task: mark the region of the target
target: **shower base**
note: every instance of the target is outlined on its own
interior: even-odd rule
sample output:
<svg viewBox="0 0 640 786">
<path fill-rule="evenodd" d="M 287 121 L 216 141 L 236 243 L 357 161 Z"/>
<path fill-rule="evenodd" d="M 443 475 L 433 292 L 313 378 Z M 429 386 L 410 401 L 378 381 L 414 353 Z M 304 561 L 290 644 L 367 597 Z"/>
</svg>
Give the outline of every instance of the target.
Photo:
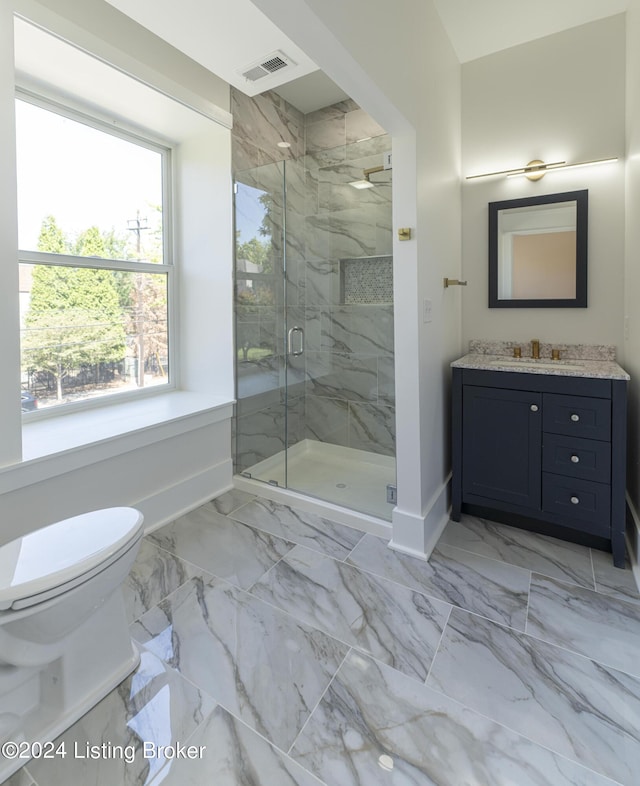
<svg viewBox="0 0 640 786">
<path fill-rule="evenodd" d="M 321 505 L 325 503 L 365 515 L 369 522 L 363 518 L 361 528 L 371 531 L 377 529 L 374 522 L 379 521 L 384 531 L 390 521 L 394 505 L 386 501 L 387 484 L 396 484 L 396 465 L 395 458 L 307 439 L 283 451 L 248 468 L 244 474 L 235 478 L 235 486 L 246 489 L 247 472 L 251 477 L 251 481 L 262 481 L 263 491 L 258 490 L 253 492 L 281 500 L 281 495 L 268 492 L 292 492 L 313 497 Z M 324 512 L 327 517 L 336 519 L 328 510 Z"/>
</svg>

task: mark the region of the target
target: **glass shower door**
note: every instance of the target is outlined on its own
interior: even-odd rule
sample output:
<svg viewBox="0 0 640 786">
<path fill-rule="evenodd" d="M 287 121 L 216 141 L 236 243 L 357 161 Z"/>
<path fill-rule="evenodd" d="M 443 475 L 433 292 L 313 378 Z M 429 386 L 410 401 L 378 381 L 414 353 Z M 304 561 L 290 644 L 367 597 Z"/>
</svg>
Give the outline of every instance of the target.
<svg viewBox="0 0 640 786">
<path fill-rule="evenodd" d="M 285 233 L 285 215 L 284 162 L 279 162 L 236 173 L 235 194 L 235 334 L 236 367 L 235 472 L 279 486 L 286 486 L 286 455 L 287 433 L 285 273 L 284 237 Z"/>
</svg>

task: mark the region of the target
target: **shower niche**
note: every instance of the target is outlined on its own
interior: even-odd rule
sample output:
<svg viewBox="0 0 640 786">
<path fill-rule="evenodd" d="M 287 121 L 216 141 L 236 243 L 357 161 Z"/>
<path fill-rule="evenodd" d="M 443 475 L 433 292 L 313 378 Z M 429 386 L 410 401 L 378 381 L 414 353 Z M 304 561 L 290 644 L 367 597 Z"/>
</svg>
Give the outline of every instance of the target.
<svg viewBox="0 0 640 786">
<path fill-rule="evenodd" d="M 393 304 L 393 260 L 391 255 L 384 256 L 346 259 L 340 259 L 340 302 L 345 305 L 356 304 Z"/>
</svg>

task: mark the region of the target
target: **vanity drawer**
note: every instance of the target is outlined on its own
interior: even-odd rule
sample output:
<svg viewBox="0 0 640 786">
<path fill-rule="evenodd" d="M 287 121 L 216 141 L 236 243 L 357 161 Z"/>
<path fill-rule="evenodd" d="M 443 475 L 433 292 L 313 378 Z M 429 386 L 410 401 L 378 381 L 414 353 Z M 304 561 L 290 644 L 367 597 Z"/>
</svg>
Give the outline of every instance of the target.
<svg viewBox="0 0 640 786">
<path fill-rule="evenodd" d="M 604 399 L 546 393 L 543 397 L 543 430 L 547 432 L 603 441 L 609 441 L 611 433 L 611 403 L 609 399 Z"/>
<path fill-rule="evenodd" d="M 576 478 L 580 478 L 606 484 L 610 482 L 611 466 L 611 445 L 607 442 L 598 441 L 545 433 L 543 437 L 543 471 Z"/>
<path fill-rule="evenodd" d="M 610 530 L 610 485 L 579 479 L 573 479 L 549 473 L 543 473 L 542 488 L 542 506 L 544 511 L 563 518 L 563 524 L 569 527 L 579 527 L 594 534 L 601 534 L 606 535 Z M 585 523 L 589 524 L 588 528 L 583 527 Z"/>
</svg>

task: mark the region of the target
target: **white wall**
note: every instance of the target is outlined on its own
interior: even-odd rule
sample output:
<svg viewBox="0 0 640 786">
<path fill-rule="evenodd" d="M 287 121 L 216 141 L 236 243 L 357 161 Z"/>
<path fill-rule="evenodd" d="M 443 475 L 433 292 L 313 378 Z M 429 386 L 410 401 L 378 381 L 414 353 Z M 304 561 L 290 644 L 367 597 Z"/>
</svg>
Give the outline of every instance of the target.
<svg viewBox="0 0 640 786">
<path fill-rule="evenodd" d="M 293 5 L 285 0 L 253 0 L 254 4 L 302 48 L 347 93 L 393 136 L 393 213 L 394 235 L 399 227 L 411 227 L 414 239 L 403 243 L 394 238 L 395 347 L 398 504 L 393 517 L 393 544 L 400 549 L 423 555 L 430 551 L 447 519 L 449 362 L 460 353 L 459 292 L 443 289 L 443 276 L 458 277 L 460 270 L 460 67 L 432 1 L 397 0 L 393 4 L 380 0 L 304 0 Z M 431 299 L 434 309 L 431 323 L 423 323 L 423 299 Z"/>
<path fill-rule="evenodd" d="M 0 196 L 0 275 L 8 293 L 18 293 L 18 267 L 16 263 L 17 233 L 15 115 L 14 100 L 15 95 L 13 45 L 13 13 L 9 4 L 3 2 L 0 6 L 0 108 Z M 3 297 L 0 290 L 0 356 L 4 372 L 0 376 L 0 412 L 8 413 L 7 423 L 2 428 L 2 437 L 0 441 L 0 467 L 18 461 L 21 456 L 21 437 L 18 392 L 20 385 L 19 356 L 19 303 L 17 297 Z"/>
<path fill-rule="evenodd" d="M 628 321 L 628 337 L 625 343 L 624 364 L 630 375 L 628 415 L 628 464 L 627 487 L 635 525 L 630 527 L 632 543 L 638 564 L 640 493 L 640 306 L 640 223 L 638 216 L 640 212 L 640 0 L 630 0 L 627 15 L 627 120 L 626 183 L 626 217 L 625 304 L 625 311 Z"/>
<path fill-rule="evenodd" d="M 229 88 L 226 84 L 100 0 L 75 3 L 70 0 L 17 0 L 0 5 L 0 142 L 2 146 L 0 190 L 0 344 L 2 363 L 0 390 L 0 543 L 37 527 L 86 510 L 109 505 L 136 505 L 145 513 L 145 527 L 155 527 L 231 487 L 232 474 L 230 425 L 233 395 L 232 244 L 230 130 L 211 121 L 211 116 L 229 124 Z M 176 239 L 180 306 L 177 334 L 183 349 L 177 392 L 46 419 L 24 428 L 24 457 L 21 462 L 18 331 L 17 238 L 14 123 L 13 10 L 166 95 L 176 96 L 178 103 L 162 99 L 180 110 L 166 112 L 167 129 L 153 126 L 150 130 L 178 142 L 175 212 L 184 217 L 184 229 Z M 189 115 L 182 139 L 174 136 L 181 113 Z"/>
<path fill-rule="evenodd" d="M 193 101 L 193 96 L 197 96 L 228 111 L 230 106 L 230 96 L 228 84 L 103 0 L 12 0 L 18 12 L 48 28 L 55 26 L 65 38 L 72 40 L 81 38 L 89 50 L 120 66 L 126 71 L 132 62 L 137 72 L 147 77 L 149 83 L 157 87 L 166 87 L 171 94 L 182 93 Z"/>
<path fill-rule="evenodd" d="M 624 221 L 624 152 L 625 16 L 619 15 L 553 35 L 463 64 L 462 71 L 462 176 L 519 167 L 534 159 L 573 162 L 618 156 L 620 163 L 550 174 L 535 183 L 525 178 L 497 177 L 463 182 L 463 274 L 469 283 L 463 293 L 462 331 L 465 348 L 470 338 L 526 341 L 535 338 L 551 342 L 615 344 L 623 361 Z M 588 309 L 488 309 L 487 259 L 489 202 L 580 189 L 589 189 Z"/>
</svg>

